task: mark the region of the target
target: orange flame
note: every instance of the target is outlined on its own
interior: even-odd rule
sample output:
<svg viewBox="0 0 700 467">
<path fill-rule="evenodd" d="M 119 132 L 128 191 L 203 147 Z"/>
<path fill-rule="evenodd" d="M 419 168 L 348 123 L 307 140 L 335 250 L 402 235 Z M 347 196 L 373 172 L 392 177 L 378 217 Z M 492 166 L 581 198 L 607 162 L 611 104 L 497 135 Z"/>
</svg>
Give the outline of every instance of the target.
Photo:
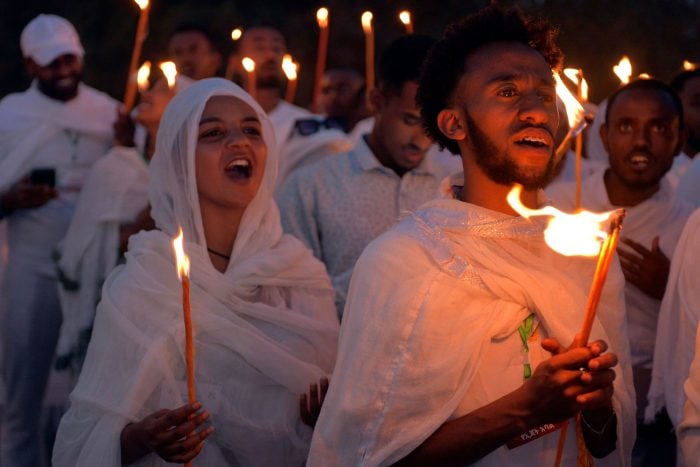
<svg viewBox="0 0 700 467">
<path fill-rule="evenodd" d="M 298 63 L 293 62 L 293 57 L 289 54 L 285 54 L 282 61 L 282 68 L 288 80 L 292 81 L 297 79 L 297 73 L 299 65 Z"/>
<path fill-rule="evenodd" d="M 411 22 L 411 15 L 410 11 L 406 10 L 404 10 L 399 13 L 399 18 L 402 23 L 407 26 L 412 23 Z"/>
<path fill-rule="evenodd" d="M 365 34 L 368 34 L 372 32 L 372 24 L 373 16 L 372 12 L 368 11 L 365 11 L 362 15 L 361 17 L 362 27 Z"/>
<path fill-rule="evenodd" d="M 159 67 L 162 71 L 167 81 L 169 89 L 173 89 L 176 85 L 177 71 L 175 63 L 171 61 L 159 63 Z"/>
<path fill-rule="evenodd" d="M 574 84 L 579 85 L 579 82 L 581 82 L 580 86 L 581 88 L 581 100 L 586 101 L 588 100 L 588 86 L 587 82 L 585 78 L 580 78 L 582 74 L 582 70 L 573 68 L 567 68 L 562 71 Z"/>
<path fill-rule="evenodd" d="M 329 11 L 327 8 L 323 7 L 317 10 L 316 16 L 318 24 L 320 28 L 325 28 L 328 26 L 329 16 Z"/>
<path fill-rule="evenodd" d="M 581 131 L 585 125 L 585 121 L 584 117 L 585 113 L 584 109 L 577 99 L 569 90 L 563 82 L 557 72 L 553 74 L 556 82 L 556 92 L 558 96 L 563 102 L 565 106 L 569 124 L 571 131 L 575 134 Z"/>
<path fill-rule="evenodd" d="M 178 278 L 182 281 L 183 277 L 189 277 L 190 263 L 189 257 L 185 254 L 183 244 L 183 240 L 184 236 L 181 226 L 179 229 L 178 236 L 173 239 L 172 243 L 176 258 Z"/>
<path fill-rule="evenodd" d="M 518 214 L 527 219 L 536 216 L 551 216 L 544 233 L 545 242 L 551 249 L 565 256 L 586 256 L 593 257 L 599 254 L 601 243 L 608 236 L 607 231 L 603 228 L 613 212 L 595 213 L 587 211 L 581 211 L 575 214 L 565 213 L 551 206 L 547 206 L 536 210 L 528 208 L 521 203 L 520 196 L 524 187 L 520 185 L 516 184 L 507 196 L 508 203 Z"/>
<path fill-rule="evenodd" d="M 250 73 L 251 72 L 255 71 L 255 61 L 252 59 L 248 57 L 243 57 L 242 60 L 242 64 L 245 70 Z"/>
<path fill-rule="evenodd" d="M 613 71 L 617 76 L 620 80 L 623 85 L 629 84 L 630 79 L 631 74 L 632 76 L 632 65 L 630 60 L 627 56 L 623 56 L 617 65 L 613 66 Z"/>
<path fill-rule="evenodd" d="M 682 66 L 684 71 L 692 71 L 698 68 L 698 64 L 696 63 L 691 62 L 687 60 L 684 60 Z"/>
<path fill-rule="evenodd" d="M 151 68 L 151 61 L 145 61 L 139 69 L 137 73 L 137 83 L 139 91 L 143 92 L 147 90 L 149 86 L 149 80 Z"/>
<path fill-rule="evenodd" d="M 231 31 L 231 37 L 233 41 L 237 41 L 238 40 L 242 37 L 243 31 L 243 29 L 239 27 L 237 27 Z"/>
<path fill-rule="evenodd" d="M 134 0 L 141 10 L 145 10 L 148 6 L 149 4 L 149 0 Z"/>
<path fill-rule="evenodd" d="M 646 73 L 642 73 L 638 75 L 638 79 L 650 79 L 653 77 L 650 74 Z"/>
</svg>

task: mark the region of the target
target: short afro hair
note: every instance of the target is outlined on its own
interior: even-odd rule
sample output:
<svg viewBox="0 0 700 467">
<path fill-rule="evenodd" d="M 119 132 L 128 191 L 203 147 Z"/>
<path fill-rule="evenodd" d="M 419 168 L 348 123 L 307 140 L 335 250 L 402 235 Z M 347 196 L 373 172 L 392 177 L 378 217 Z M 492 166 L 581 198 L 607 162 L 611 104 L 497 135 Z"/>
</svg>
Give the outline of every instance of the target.
<svg viewBox="0 0 700 467">
<path fill-rule="evenodd" d="M 381 55 L 378 66 L 378 88 L 385 93 L 400 94 L 404 84 L 408 82 L 418 82 L 420 78 L 422 67 L 429 50 L 437 40 L 427 35 L 411 34 L 402 36 L 390 43 L 384 50 Z"/>
<path fill-rule="evenodd" d="M 437 116 L 441 111 L 449 106 L 454 92 L 464 72 L 467 58 L 481 47 L 496 42 L 516 42 L 524 44 L 539 52 L 552 69 L 559 70 L 564 56 L 555 41 L 558 30 L 545 20 L 526 18 L 519 8 L 502 9 L 493 4 L 448 26 L 442 37 L 432 48 L 424 64 L 416 99 L 420 108 L 427 134 L 439 144 L 441 148 L 447 148 L 454 154 L 459 154 L 459 147 L 456 141 L 447 138 L 440 130 L 437 124 Z"/>
<path fill-rule="evenodd" d="M 670 85 L 677 93 L 681 93 L 687 81 L 696 78 L 700 78 L 700 68 L 697 69 L 684 71 L 675 76 L 670 83 Z"/>
<path fill-rule="evenodd" d="M 683 105 L 676 91 L 669 85 L 657 79 L 637 79 L 618 89 L 608 98 L 605 113 L 605 119 L 606 125 L 609 120 L 611 112 L 620 95 L 624 93 L 637 90 L 655 92 L 661 94 L 665 94 L 670 98 L 675 111 L 679 118 L 680 129 L 684 127 L 683 114 Z"/>
</svg>

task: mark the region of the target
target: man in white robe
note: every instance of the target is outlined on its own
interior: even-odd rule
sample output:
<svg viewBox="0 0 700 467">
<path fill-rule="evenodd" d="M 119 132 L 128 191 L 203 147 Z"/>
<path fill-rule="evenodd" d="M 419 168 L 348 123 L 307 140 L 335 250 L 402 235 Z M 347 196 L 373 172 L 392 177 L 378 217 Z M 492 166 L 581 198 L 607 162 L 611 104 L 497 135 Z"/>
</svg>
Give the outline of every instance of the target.
<svg viewBox="0 0 700 467">
<path fill-rule="evenodd" d="M 684 385 L 685 395 L 684 400 L 686 400 L 683 410 L 683 417 L 680 425 L 678 428 L 678 435 L 681 461 L 680 465 L 685 466 L 696 466 L 700 457 L 700 339 L 696 334 L 695 341 L 695 352 L 689 372 L 689 376 Z M 700 334 L 700 327 L 698 327 L 698 334 Z"/>
<path fill-rule="evenodd" d="M 461 155 L 465 174 L 452 179 L 452 199 L 433 200 L 368 246 L 356 265 L 345 311 L 336 366 L 313 438 L 308 465 L 388 465 L 401 461 L 408 465 L 554 465 L 559 437 L 554 427 L 582 410 L 581 428 L 587 448 L 602 459 L 600 465 L 627 465 L 634 436 L 634 410 L 619 269 L 612 271 L 592 334 L 595 344 L 566 350 L 580 326 L 595 260 L 560 256 L 543 244 L 543 224 L 515 217 L 505 198 L 514 181 L 525 184 L 525 204 L 533 207 L 541 201 L 538 189 L 551 177 L 553 165 L 553 136 L 557 126 L 556 96 L 551 68 L 562 60 L 547 23 L 526 21 L 519 12 L 491 6 L 449 27 L 427 57 L 417 98 L 429 132 L 440 144 Z M 577 456 L 574 420 L 569 421 L 561 465 L 572 465 Z"/>
<path fill-rule="evenodd" d="M 697 188 L 700 183 L 700 163 L 694 158 L 700 150 L 700 70 L 683 71 L 670 81 L 670 86 L 676 91 L 683 105 L 683 117 L 686 130 L 686 137 L 682 152 L 676 158 L 672 167 L 667 176 L 674 187 L 678 187 L 679 194 L 696 206 L 700 205 L 700 189 Z"/>
<path fill-rule="evenodd" d="M 664 435 L 668 438 L 665 454 L 658 444 L 647 455 L 661 457 L 646 460 L 652 465 L 672 459 L 676 441 L 669 434 L 669 425 L 661 420 L 653 425 L 643 425 L 643 416 L 650 383 L 658 316 L 669 273 L 669 261 L 685 223 L 692 211 L 692 206 L 677 197 L 666 176 L 681 145 L 683 126 L 681 104 L 673 90 L 658 80 L 637 80 L 614 93 L 608 100 L 606 121 L 601 127 L 601 137 L 609 156 L 610 168 L 602 168 L 583 182 L 581 189 L 581 208 L 599 213 L 623 207 L 627 212 L 623 227 L 622 244 L 618 250 L 626 279 L 625 294 L 631 353 L 637 397 L 637 418 L 639 423 L 638 446 L 640 459 L 645 456 L 642 451 Z M 575 207 L 575 183 L 554 184 L 547 191 L 556 206 L 564 210 L 573 211 Z M 649 433 L 645 438 L 641 433 Z"/>
<path fill-rule="evenodd" d="M 41 465 L 38 429 L 40 410 L 58 335 L 61 318 L 54 265 L 51 257 L 57 244 L 65 233 L 86 174 L 94 162 L 107 151 L 112 139 L 112 123 L 117 114 L 118 103 L 106 95 L 81 83 L 83 50 L 74 27 L 63 18 L 52 15 L 39 15 L 26 26 L 21 35 L 21 46 L 28 72 L 34 79 L 28 91 L 9 95 L 0 102 L 0 204 L 3 216 L 7 222 L 9 254 L 2 292 L 3 310 L 3 374 L 7 398 L 2 423 L 2 466 Z"/>
<path fill-rule="evenodd" d="M 673 426 L 678 432 L 680 446 L 684 445 L 682 425 L 695 425 L 694 444 L 698 446 L 697 415 L 692 424 L 684 415 L 684 406 L 687 397 L 695 397 L 694 405 L 696 413 L 700 401 L 697 397 L 699 393 L 698 372 L 692 375 L 684 393 L 684 383 L 689 376 L 689 369 L 696 353 L 696 331 L 700 322 L 700 290 L 697 280 L 700 275 L 700 261 L 698 257 L 700 250 L 700 210 L 696 210 L 688 220 L 676 248 L 671 264 L 671 269 L 659 316 L 653 365 L 652 382 L 648 397 L 649 403 L 645 413 L 647 421 L 652 421 L 658 412 L 665 407 Z M 699 459 L 697 455 L 686 459 Z M 690 372 L 697 371 L 698 363 L 694 363 L 696 369 Z M 684 465 L 695 465 L 692 461 Z"/>
</svg>

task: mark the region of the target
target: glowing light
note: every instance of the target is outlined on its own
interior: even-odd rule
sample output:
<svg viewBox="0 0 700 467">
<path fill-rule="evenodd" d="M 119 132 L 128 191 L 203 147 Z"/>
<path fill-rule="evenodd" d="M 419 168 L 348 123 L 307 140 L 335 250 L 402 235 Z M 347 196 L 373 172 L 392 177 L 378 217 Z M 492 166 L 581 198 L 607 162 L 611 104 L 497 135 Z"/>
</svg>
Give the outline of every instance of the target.
<svg viewBox="0 0 700 467">
<path fill-rule="evenodd" d="M 687 60 L 684 60 L 682 66 L 685 71 L 692 71 L 698 68 L 698 64 L 691 62 Z"/>
<path fill-rule="evenodd" d="M 638 79 L 650 79 L 653 77 L 647 73 L 640 73 L 642 74 L 638 75 Z"/>
<path fill-rule="evenodd" d="M 620 80 L 623 85 L 629 84 L 630 79 L 631 74 L 632 76 L 632 65 L 630 60 L 627 56 L 623 56 L 617 65 L 613 66 L 613 71 L 617 76 Z"/>
<path fill-rule="evenodd" d="M 551 206 L 547 206 L 536 210 L 528 208 L 521 203 L 520 196 L 524 187 L 520 185 L 515 185 L 508 195 L 507 200 L 509 204 L 518 214 L 527 219 L 537 216 L 549 216 L 550 220 L 544 232 L 545 241 L 551 249 L 565 256 L 595 256 L 599 254 L 601 244 L 607 237 L 606 225 L 613 211 L 601 213 L 595 213 L 587 211 L 581 211 L 575 214 L 565 213 Z"/>
<path fill-rule="evenodd" d="M 408 10 L 404 10 L 399 13 L 399 19 L 404 25 L 408 25 L 411 24 L 411 15 L 409 11 Z"/>
<path fill-rule="evenodd" d="M 148 6 L 149 4 L 149 0 L 134 0 L 141 10 L 145 10 Z"/>
<path fill-rule="evenodd" d="M 254 60 L 248 57 L 244 57 L 242 60 L 242 64 L 245 70 L 250 73 L 251 72 L 255 71 L 255 66 L 256 68 L 255 62 Z"/>
<path fill-rule="evenodd" d="M 190 266 L 190 262 L 189 257 L 185 254 L 183 244 L 183 233 L 182 228 L 179 228 L 178 236 L 173 239 L 172 243 L 176 258 L 177 270 L 178 278 L 182 281 L 184 277 L 189 277 Z"/>
<path fill-rule="evenodd" d="M 233 41 L 237 41 L 238 40 L 242 37 L 243 31 L 243 29 L 239 27 L 237 27 L 231 31 L 231 37 Z"/>
<path fill-rule="evenodd" d="M 317 10 L 316 16 L 318 24 L 320 28 L 324 28 L 328 26 L 329 15 L 329 11 L 327 8 L 323 7 Z"/>
<path fill-rule="evenodd" d="M 367 34 L 372 32 L 372 24 L 373 16 L 372 12 L 368 11 L 366 11 L 362 14 L 361 19 L 363 31 Z"/>
<path fill-rule="evenodd" d="M 151 61 L 147 61 L 138 69 L 137 76 L 137 82 L 139 91 L 143 92 L 147 90 L 149 86 L 149 80 L 151 68 Z"/>
<path fill-rule="evenodd" d="M 579 85 L 580 80 L 581 82 L 580 86 L 581 98 L 582 101 L 588 101 L 588 94 L 589 90 L 587 82 L 585 78 L 579 79 L 582 72 L 580 69 L 571 68 L 567 68 L 562 71 L 574 84 Z"/>
<path fill-rule="evenodd" d="M 565 105 L 567 115 L 570 129 L 572 133 L 576 133 L 581 130 L 585 124 L 584 116 L 585 112 L 583 107 L 562 81 L 558 73 L 554 73 L 554 77 L 556 82 L 556 93 Z"/>
<path fill-rule="evenodd" d="M 159 67 L 162 71 L 167 81 L 169 89 L 173 89 L 176 85 L 177 71 L 175 63 L 171 61 L 159 63 Z"/>
<path fill-rule="evenodd" d="M 282 68 L 288 80 L 292 81 L 297 79 L 297 72 L 299 64 L 293 62 L 292 56 L 289 54 L 285 54 L 282 61 Z"/>
</svg>

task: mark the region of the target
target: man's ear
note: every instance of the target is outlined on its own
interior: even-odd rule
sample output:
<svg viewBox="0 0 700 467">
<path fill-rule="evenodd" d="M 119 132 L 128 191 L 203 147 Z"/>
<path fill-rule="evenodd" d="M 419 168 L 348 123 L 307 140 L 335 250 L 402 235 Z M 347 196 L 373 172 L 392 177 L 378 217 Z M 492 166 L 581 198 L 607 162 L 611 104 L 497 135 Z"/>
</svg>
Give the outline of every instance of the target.
<svg viewBox="0 0 700 467">
<path fill-rule="evenodd" d="M 368 104 L 371 111 L 375 114 L 381 112 L 386 102 L 386 97 L 376 86 L 369 91 L 368 98 Z"/>
<path fill-rule="evenodd" d="M 440 111 L 437 117 L 437 125 L 441 132 L 448 138 L 457 141 L 463 140 L 467 137 L 466 124 L 459 111 L 452 108 L 447 108 Z"/>
</svg>

